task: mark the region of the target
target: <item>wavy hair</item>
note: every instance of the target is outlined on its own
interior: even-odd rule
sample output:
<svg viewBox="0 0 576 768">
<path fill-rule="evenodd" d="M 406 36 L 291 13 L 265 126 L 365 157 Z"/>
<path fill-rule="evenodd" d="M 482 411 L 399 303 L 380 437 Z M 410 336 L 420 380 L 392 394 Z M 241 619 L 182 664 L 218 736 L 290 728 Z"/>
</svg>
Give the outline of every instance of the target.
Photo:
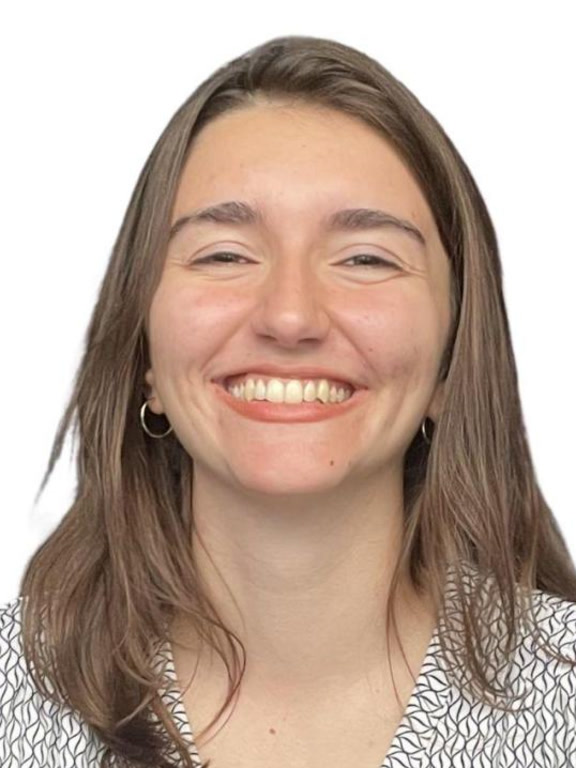
<svg viewBox="0 0 576 768">
<path fill-rule="evenodd" d="M 269 102 L 324 106 L 351 115 L 374 128 L 398 151 L 415 176 L 430 208 L 451 266 L 452 329 L 440 372 L 445 387 L 443 411 L 436 424 L 430 446 L 418 433 L 405 456 L 405 506 L 403 540 L 386 609 L 389 618 L 400 573 L 406 570 L 419 591 L 425 582 L 440 608 L 449 567 L 453 567 L 464 640 L 459 664 L 484 699 L 504 695 L 489 675 L 480 644 L 482 630 L 477 608 L 483 581 L 490 578 L 505 621 L 505 654 L 514 648 L 526 603 L 517 600 L 536 588 L 576 602 L 576 572 L 564 540 L 536 481 L 521 410 L 515 364 L 504 300 L 499 249 L 489 213 L 470 171 L 439 123 L 404 85 L 371 57 L 333 40 L 289 35 L 271 40 L 226 63 L 203 82 L 174 114 L 152 150 L 137 181 L 111 255 L 86 334 L 84 350 L 67 406 L 59 424 L 39 494 L 43 491 L 70 430 L 77 453 L 77 486 L 74 501 L 58 526 L 30 558 L 19 589 L 25 597 L 23 629 L 24 650 L 40 690 L 77 710 L 106 745 L 101 765 L 125 765 L 174 767 L 171 749 L 190 767 L 193 761 L 159 692 L 162 679 L 150 664 L 160 644 L 170 638 L 170 620 L 181 611 L 226 664 L 229 678 L 228 697 L 206 730 L 227 710 L 244 672 L 236 646 L 243 644 L 223 623 L 203 591 L 192 553 L 193 514 L 192 505 L 193 461 L 173 433 L 162 440 L 151 440 L 140 427 L 139 410 L 147 396 L 144 375 L 150 365 L 146 318 L 161 275 L 175 196 L 186 158 L 201 127 L 227 112 Z M 473 564 L 480 578 L 474 590 L 467 589 L 465 563 Z M 439 638 L 448 657 L 449 620 Z"/>
</svg>

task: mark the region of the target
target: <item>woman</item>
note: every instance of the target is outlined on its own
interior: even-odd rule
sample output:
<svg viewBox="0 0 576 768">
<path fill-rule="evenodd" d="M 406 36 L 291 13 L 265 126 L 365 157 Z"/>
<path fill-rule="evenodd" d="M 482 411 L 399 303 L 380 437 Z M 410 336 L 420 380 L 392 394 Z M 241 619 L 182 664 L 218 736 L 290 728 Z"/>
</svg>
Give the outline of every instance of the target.
<svg viewBox="0 0 576 768">
<path fill-rule="evenodd" d="M 320 766 L 572 765 L 576 763 L 576 574 L 564 541 L 536 483 L 525 434 L 504 302 L 497 243 L 486 207 L 465 164 L 434 118 L 379 63 L 344 45 L 316 38 L 288 37 L 269 41 L 216 71 L 174 115 L 148 159 L 129 206 L 95 308 L 73 396 L 57 433 L 43 488 L 72 425 L 78 438 L 78 490 L 72 509 L 27 565 L 19 598 L 2 608 L 0 630 L 2 673 L 1 765 Z"/>
</svg>

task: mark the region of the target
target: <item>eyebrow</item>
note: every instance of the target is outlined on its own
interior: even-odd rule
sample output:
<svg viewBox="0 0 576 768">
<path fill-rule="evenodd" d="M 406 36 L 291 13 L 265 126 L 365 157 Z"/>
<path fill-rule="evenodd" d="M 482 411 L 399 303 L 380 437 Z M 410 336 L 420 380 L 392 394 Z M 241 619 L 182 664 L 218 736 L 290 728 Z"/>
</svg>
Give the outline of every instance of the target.
<svg viewBox="0 0 576 768">
<path fill-rule="evenodd" d="M 394 228 L 410 236 L 421 245 L 426 246 L 425 238 L 417 227 L 411 222 L 379 209 L 365 208 L 351 208 L 338 210 L 330 215 L 326 223 L 326 228 L 328 232 L 341 231 L 357 231 L 380 228 Z M 251 225 L 264 223 L 264 218 L 261 211 L 242 201 L 227 201 L 196 210 L 177 219 L 171 227 L 169 237 L 170 241 L 185 227 L 208 222 L 223 224 L 236 224 Z"/>
</svg>

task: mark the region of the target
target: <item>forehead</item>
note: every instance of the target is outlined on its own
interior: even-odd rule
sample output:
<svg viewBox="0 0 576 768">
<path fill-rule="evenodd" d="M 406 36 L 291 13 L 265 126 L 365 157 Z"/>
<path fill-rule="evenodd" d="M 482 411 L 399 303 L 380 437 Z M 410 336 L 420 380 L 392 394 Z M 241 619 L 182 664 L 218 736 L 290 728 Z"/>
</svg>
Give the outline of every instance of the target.
<svg viewBox="0 0 576 768">
<path fill-rule="evenodd" d="M 194 139 L 181 176 L 173 212 L 173 221 L 195 208 L 237 198 L 251 200 L 266 212 L 270 220 L 286 221 L 286 217 L 297 216 L 300 223 L 341 207 L 383 207 L 395 215 L 410 220 L 429 233 L 435 229 L 432 214 L 413 174 L 397 152 L 380 132 L 356 118 L 332 109 L 310 105 L 262 104 L 227 112 L 207 124 Z"/>
</svg>

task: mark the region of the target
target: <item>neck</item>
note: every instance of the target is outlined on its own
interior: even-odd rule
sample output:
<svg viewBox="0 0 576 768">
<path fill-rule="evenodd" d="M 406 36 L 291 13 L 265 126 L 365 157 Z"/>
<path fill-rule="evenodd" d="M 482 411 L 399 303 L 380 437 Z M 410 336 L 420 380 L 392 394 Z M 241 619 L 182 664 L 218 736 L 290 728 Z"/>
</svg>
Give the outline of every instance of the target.
<svg viewBox="0 0 576 768">
<path fill-rule="evenodd" d="M 394 638 L 386 624 L 385 607 L 402 540 L 403 508 L 401 473 L 356 487 L 327 494 L 271 496 L 243 494 L 219 483 L 197 466 L 194 478 L 193 508 L 194 524 L 193 550 L 202 583 L 224 624 L 238 635 L 247 650 L 247 677 L 252 673 L 276 688 L 312 688 L 333 681 L 355 680 L 388 662 L 387 637 Z M 403 574 L 395 606 L 399 633 L 416 640 L 419 650 L 426 644 L 435 624 L 435 618 Z"/>
</svg>

